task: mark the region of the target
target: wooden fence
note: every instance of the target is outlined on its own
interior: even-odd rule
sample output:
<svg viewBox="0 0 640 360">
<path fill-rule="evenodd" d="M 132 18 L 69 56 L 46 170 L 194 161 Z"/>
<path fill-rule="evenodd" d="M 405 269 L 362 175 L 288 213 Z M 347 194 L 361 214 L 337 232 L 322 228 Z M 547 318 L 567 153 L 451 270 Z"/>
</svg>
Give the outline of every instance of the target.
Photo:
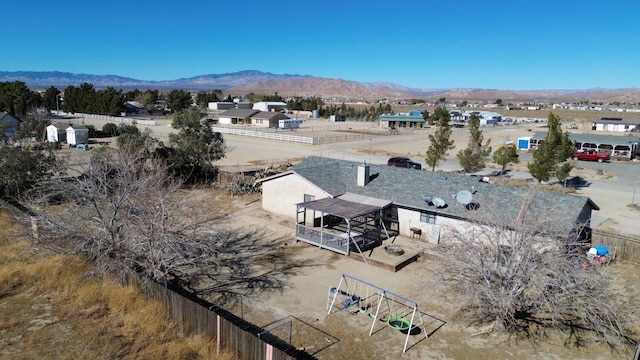
<svg viewBox="0 0 640 360">
<path fill-rule="evenodd" d="M 251 323 L 180 288 L 162 285 L 144 277 L 138 277 L 129 280 L 134 280 L 150 299 L 160 301 L 167 309 L 172 319 L 184 331 L 190 333 L 196 333 L 215 340 L 217 352 L 233 352 L 238 359 L 267 360 L 316 359 L 303 350 L 301 350 L 272 334 L 267 330 Z M 14 200 L 2 198 L 0 202 L 0 211 L 17 212 L 32 216 L 36 215 L 33 211 Z"/>
<path fill-rule="evenodd" d="M 162 302 L 169 311 L 174 321 L 181 326 L 184 331 L 200 334 L 215 340 L 217 352 L 233 352 L 238 359 L 267 360 L 306 359 L 316 359 L 311 355 L 298 349 L 261 328 L 223 309 L 205 301 L 183 290 L 164 286 L 145 278 L 141 280 L 141 286 L 150 298 Z"/>
<path fill-rule="evenodd" d="M 633 237 L 610 233 L 598 230 L 593 230 L 592 235 L 592 244 L 601 244 L 608 247 L 617 260 L 622 261 L 627 261 L 633 263 L 640 263 L 640 238 L 635 238 Z"/>
</svg>

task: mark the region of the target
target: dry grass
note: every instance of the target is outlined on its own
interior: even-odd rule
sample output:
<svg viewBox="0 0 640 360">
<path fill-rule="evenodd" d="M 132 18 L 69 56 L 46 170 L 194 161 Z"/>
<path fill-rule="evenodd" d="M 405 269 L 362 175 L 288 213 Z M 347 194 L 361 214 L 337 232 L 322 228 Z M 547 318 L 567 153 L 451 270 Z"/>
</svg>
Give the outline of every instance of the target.
<svg viewBox="0 0 640 360">
<path fill-rule="evenodd" d="M 89 269 L 88 265 L 77 257 L 56 255 L 42 256 L 31 252 L 28 244 L 23 241 L 8 241 L 4 231 L 0 238 L 0 358 L 6 359 L 29 358 L 81 358 L 170 359 L 234 359 L 230 354 L 216 355 L 215 342 L 196 336 L 186 336 L 180 333 L 176 324 L 168 321 L 165 308 L 158 302 L 150 302 L 135 286 L 122 286 L 109 279 L 97 279 L 86 275 Z M 2 228 L 7 229 L 9 225 L 2 220 Z"/>
</svg>

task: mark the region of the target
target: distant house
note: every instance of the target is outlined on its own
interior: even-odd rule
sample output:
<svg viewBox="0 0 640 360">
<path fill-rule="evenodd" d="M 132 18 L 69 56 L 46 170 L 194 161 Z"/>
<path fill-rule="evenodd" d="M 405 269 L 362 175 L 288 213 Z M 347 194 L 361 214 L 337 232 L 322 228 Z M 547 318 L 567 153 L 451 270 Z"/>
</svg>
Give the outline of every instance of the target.
<svg viewBox="0 0 640 360">
<path fill-rule="evenodd" d="M 285 111 L 287 107 L 287 104 L 283 102 L 258 102 L 254 104 L 253 105 L 253 109 L 259 110 L 262 111 L 272 111 L 274 112 Z"/>
<path fill-rule="evenodd" d="M 219 116 L 219 124 L 229 125 L 244 124 L 249 125 L 251 122 L 251 117 L 259 113 L 261 110 L 249 109 L 231 109 L 221 113 Z"/>
<path fill-rule="evenodd" d="M 51 124 L 46 127 L 46 134 L 47 142 L 57 143 L 58 142 L 66 142 L 66 138 L 67 134 L 66 129 L 71 126 L 68 124 Z"/>
<path fill-rule="evenodd" d="M 588 134 L 573 133 L 569 133 L 569 139 L 576 143 L 576 150 L 588 150 L 593 149 L 601 153 L 610 155 L 613 158 L 624 160 L 629 160 L 640 151 L 640 137 L 636 137 L 616 135 Z M 522 150 L 534 150 L 547 138 L 547 132 L 538 132 L 530 137 L 518 139 L 518 148 Z"/>
<path fill-rule="evenodd" d="M 13 139 L 15 135 L 19 130 L 21 121 L 13 116 L 6 112 L 0 112 L 0 132 L 2 132 L 4 136 L 0 136 L 0 140 L 2 140 L 2 137 L 9 139 Z"/>
<path fill-rule="evenodd" d="M 232 109 L 253 109 L 253 103 L 249 102 L 239 102 L 233 101 L 235 102 L 208 102 L 208 109 L 214 111 L 222 111 Z"/>
<path fill-rule="evenodd" d="M 592 129 L 596 131 L 624 132 L 631 132 L 640 130 L 640 119 L 626 119 L 614 117 L 602 117 L 598 120 L 592 124 Z"/>
<path fill-rule="evenodd" d="M 143 115 L 147 115 L 149 114 L 148 110 L 139 102 L 137 101 L 127 101 L 124 105 L 125 110 L 123 114 L 123 116 Z"/>
<path fill-rule="evenodd" d="M 471 116 L 475 114 L 480 120 L 480 126 L 493 126 L 502 120 L 502 115 L 496 112 L 486 111 L 478 111 L 456 110 L 452 110 L 449 112 L 451 121 L 468 121 Z"/>
<path fill-rule="evenodd" d="M 359 250 L 375 241 L 396 234 L 411 236 L 417 235 L 432 243 L 439 243 L 449 232 L 461 230 L 473 237 L 474 227 L 491 219 L 497 224 L 508 227 L 519 222 L 522 216 L 543 217 L 555 213 L 561 208 L 562 214 L 554 223 L 554 233 L 562 233 L 567 235 L 586 236 L 582 229 L 590 227 L 591 212 L 600 208 L 589 198 L 583 196 L 497 185 L 481 181 L 476 177 L 399 168 L 381 165 L 375 165 L 318 157 L 309 157 L 289 170 L 260 180 L 262 187 L 262 207 L 267 211 L 295 219 L 296 239 L 345 254 L 352 250 L 350 239 Z M 334 229 L 342 229 L 342 233 Z"/>
<path fill-rule="evenodd" d="M 423 128 L 425 125 L 425 121 L 418 109 L 407 114 L 393 115 L 383 114 L 378 117 L 380 127 L 393 129 L 398 128 Z"/>
<path fill-rule="evenodd" d="M 251 125 L 258 127 L 270 128 L 279 127 L 279 120 L 286 120 L 291 118 L 283 114 L 278 112 L 274 112 L 260 111 L 250 117 L 251 121 Z"/>
</svg>

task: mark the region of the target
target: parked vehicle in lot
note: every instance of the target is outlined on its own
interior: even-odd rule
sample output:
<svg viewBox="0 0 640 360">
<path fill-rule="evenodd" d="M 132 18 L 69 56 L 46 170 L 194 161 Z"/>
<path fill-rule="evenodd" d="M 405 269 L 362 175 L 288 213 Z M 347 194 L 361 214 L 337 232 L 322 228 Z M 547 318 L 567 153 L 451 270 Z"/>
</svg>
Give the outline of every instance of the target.
<svg viewBox="0 0 640 360">
<path fill-rule="evenodd" d="M 392 166 L 404 168 L 410 168 L 414 169 L 421 170 L 421 164 L 413 161 L 408 158 L 402 157 L 393 157 L 388 160 L 387 164 L 388 166 Z"/>
<path fill-rule="evenodd" d="M 594 149 L 582 149 L 575 152 L 572 156 L 572 160 L 582 160 L 602 162 L 606 161 L 610 161 L 610 155 L 608 154 L 598 153 L 598 151 Z"/>
</svg>

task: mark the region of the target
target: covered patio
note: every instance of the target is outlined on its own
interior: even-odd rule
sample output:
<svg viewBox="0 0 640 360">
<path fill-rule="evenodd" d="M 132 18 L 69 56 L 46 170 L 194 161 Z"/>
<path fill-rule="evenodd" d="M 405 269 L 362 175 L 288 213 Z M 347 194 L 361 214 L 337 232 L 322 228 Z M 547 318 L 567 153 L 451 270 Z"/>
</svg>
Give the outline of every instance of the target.
<svg viewBox="0 0 640 360">
<path fill-rule="evenodd" d="M 379 246 L 383 239 L 388 239 L 389 235 L 382 220 L 384 209 L 390 202 L 367 198 L 351 194 L 346 194 L 339 198 L 326 198 L 297 204 L 296 223 L 296 239 L 314 245 L 348 256 L 351 251 L 356 251 L 362 255 L 365 262 L 367 261 L 362 252 Z"/>
</svg>

